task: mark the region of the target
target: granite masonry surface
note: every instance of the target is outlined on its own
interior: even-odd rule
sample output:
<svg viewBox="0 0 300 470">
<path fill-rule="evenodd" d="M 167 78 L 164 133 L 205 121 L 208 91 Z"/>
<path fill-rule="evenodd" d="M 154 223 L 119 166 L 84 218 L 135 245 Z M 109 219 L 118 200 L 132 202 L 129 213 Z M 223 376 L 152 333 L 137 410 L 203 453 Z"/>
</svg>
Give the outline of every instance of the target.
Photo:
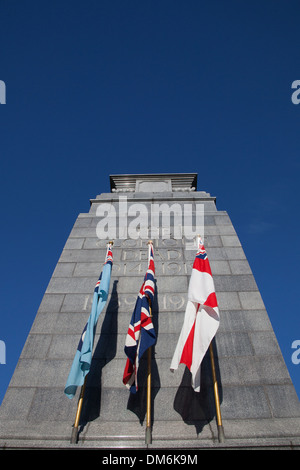
<svg viewBox="0 0 300 470">
<path fill-rule="evenodd" d="M 201 394 L 194 393 L 190 385 L 190 372 L 182 365 L 173 374 L 169 368 L 184 318 L 189 280 L 196 250 L 188 249 L 185 238 L 175 239 L 173 225 L 169 238 L 167 224 L 161 223 L 159 238 L 153 239 L 156 271 L 156 294 L 153 306 L 153 320 L 158 340 L 152 351 L 152 440 L 151 448 L 300 448 L 300 404 L 281 353 L 262 299 L 243 249 L 227 212 L 217 210 L 215 198 L 205 192 L 196 190 L 197 174 L 158 175 L 111 175 L 111 193 L 104 193 L 91 200 L 90 212 L 79 214 L 67 240 L 43 298 L 0 409 L 0 448 L 145 448 L 146 404 L 146 359 L 140 363 L 140 391 L 132 396 L 122 382 L 126 358 L 124 352 L 125 338 L 135 303 L 147 266 L 147 239 L 124 238 L 121 229 L 114 241 L 113 252 L 114 261 L 108 302 L 98 321 L 91 372 L 89 373 L 81 418 L 81 426 L 78 444 L 69 444 L 80 389 L 72 401 L 65 396 L 64 388 L 82 330 L 90 313 L 94 287 L 103 266 L 107 240 L 97 238 L 96 229 L 100 219 L 97 209 L 100 204 L 112 204 L 118 217 L 120 197 L 125 197 L 128 205 L 139 203 L 150 209 L 153 203 L 179 204 L 183 210 L 184 204 L 192 204 L 194 214 L 197 203 L 204 206 L 204 239 L 212 270 L 220 312 L 220 326 L 213 344 L 218 378 L 225 443 L 218 443 L 215 407 L 209 356 L 203 358 Z"/>
</svg>

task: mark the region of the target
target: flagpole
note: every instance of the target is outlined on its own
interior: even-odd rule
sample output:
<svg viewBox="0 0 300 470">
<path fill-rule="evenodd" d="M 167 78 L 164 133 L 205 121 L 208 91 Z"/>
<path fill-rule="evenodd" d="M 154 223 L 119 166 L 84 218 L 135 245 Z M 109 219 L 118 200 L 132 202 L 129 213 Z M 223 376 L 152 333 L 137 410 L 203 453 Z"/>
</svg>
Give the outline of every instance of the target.
<svg viewBox="0 0 300 470">
<path fill-rule="evenodd" d="M 149 347 L 147 351 L 148 370 L 147 371 L 147 413 L 146 426 L 145 443 L 147 444 L 151 444 L 152 442 L 151 418 L 151 365 L 152 347 Z M 150 308 L 150 313 L 151 311 L 151 306 Z M 151 315 L 149 316 L 152 316 L 152 312 Z"/>
<path fill-rule="evenodd" d="M 147 351 L 147 403 L 146 414 L 147 412 L 146 419 L 146 425 L 145 442 L 147 445 L 152 443 L 152 439 L 151 418 L 151 365 L 152 351 L 152 347 L 149 347 Z M 149 264 L 151 246 L 153 242 L 150 240 L 148 243 L 149 247 L 148 254 L 148 262 Z M 152 310 L 151 301 L 149 298 L 149 305 L 150 317 L 152 317 Z"/>
<path fill-rule="evenodd" d="M 84 383 L 81 388 L 80 396 L 78 402 L 78 403 L 75 420 L 71 436 L 71 441 L 69 441 L 73 444 L 76 444 L 78 439 L 78 430 L 80 419 L 83 401 L 84 395 L 85 393 L 87 374 L 84 380 Z"/>
<path fill-rule="evenodd" d="M 220 443 L 225 442 L 225 437 L 222 422 L 219 394 L 218 389 L 218 385 L 216 375 L 214 356 L 212 343 L 211 341 L 209 348 L 211 364 L 213 381 L 214 395 L 215 399 L 216 413 L 217 418 L 218 434 L 218 438 Z"/>
<path fill-rule="evenodd" d="M 70 443 L 75 445 L 78 441 L 78 430 L 80 419 L 85 391 L 87 378 L 88 374 L 85 377 L 83 385 L 82 385 L 80 394 L 78 402 L 75 420 L 72 431 Z M 113 246 L 114 242 L 112 240 L 108 242 L 106 255 L 105 260 L 107 256 L 109 249 Z"/>
</svg>

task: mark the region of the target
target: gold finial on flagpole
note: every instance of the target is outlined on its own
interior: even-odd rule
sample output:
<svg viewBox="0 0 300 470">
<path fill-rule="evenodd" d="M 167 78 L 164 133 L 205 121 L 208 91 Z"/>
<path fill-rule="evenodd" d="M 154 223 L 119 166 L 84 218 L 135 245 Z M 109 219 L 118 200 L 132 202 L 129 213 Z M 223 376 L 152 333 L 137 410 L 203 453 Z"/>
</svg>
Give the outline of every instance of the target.
<svg viewBox="0 0 300 470">
<path fill-rule="evenodd" d="M 199 249 L 200 240 L 202 241 L 201 235 L 199 234 L 197 234 L 194 239 L 195 239 L 196 245 L 197 245 L 197 249 Z"/>
<path fill-rule="evenodd" d="M 111 240 L 107 243 L 113 245 L 114 245 L 114 241 L 112 240 Z"/>
</svg>

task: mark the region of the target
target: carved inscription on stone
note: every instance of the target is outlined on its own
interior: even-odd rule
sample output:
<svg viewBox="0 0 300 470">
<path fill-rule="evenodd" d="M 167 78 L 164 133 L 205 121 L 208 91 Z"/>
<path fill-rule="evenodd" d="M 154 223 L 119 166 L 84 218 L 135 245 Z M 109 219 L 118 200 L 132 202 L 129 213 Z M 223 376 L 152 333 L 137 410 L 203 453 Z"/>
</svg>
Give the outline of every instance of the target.
<svg viewBox="0 0 300 470">
<path fill-rule="evenodd" d="M 162 275 L 190 275 L 191 273 L 193 263 L 185 262 L 163 262 L 159 263 L 156 263 L 155 269 L 156 273 L 156 277 Z M 129 276 L 144 275 L 146 271 L 147 267 L 147 262 L 129 262 L 119 263 L 121 262 L 114 263 L 112 276 L 121 276 L 125 275 Z"/>
</svg>

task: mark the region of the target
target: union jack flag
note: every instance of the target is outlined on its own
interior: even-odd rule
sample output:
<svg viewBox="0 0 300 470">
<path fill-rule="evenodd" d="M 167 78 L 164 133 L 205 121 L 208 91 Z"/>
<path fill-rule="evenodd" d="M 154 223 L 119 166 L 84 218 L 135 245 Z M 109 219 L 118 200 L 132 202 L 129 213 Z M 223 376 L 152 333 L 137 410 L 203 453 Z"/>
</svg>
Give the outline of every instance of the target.
<svg viewBox="0 0 300 470">
<path fill-rule="evenodd" d="M 136 393 L 138 390 L 138 382 L 137 377 L 140 360 L 147 349 L 156 344 L 156 336 L 150 311 L 154 296 L 155 290 L 154 276 L 155 272 L 153 245 L 149 244 L 149 259 L 148 268 L 144 278 L 144 281 L 139 292 L 128 330 L 126 338 L 124 351 L 127 357 L 123 378 L 123 383 L 129 388 L 131 393 Z"/>
</svg>

